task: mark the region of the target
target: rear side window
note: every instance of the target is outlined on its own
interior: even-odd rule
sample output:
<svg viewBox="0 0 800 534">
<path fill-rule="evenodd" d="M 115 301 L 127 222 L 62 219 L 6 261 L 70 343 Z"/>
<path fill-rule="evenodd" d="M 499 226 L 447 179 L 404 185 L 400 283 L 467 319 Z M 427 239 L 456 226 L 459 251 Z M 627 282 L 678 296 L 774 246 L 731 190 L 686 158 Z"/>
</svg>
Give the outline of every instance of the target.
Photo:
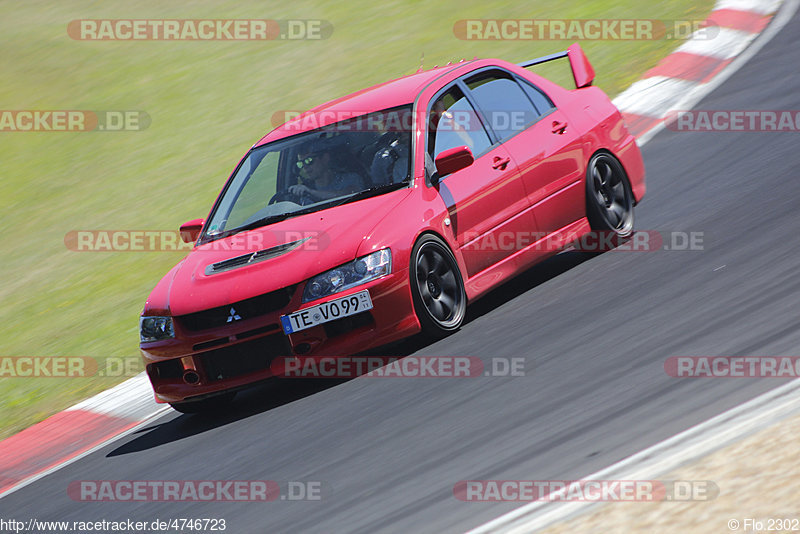
<svg viewBox="0 0 800 534">
<path fill-rule="evenodd" d="M 479 74 L 467 79 L 466 83 L 489 126 L 497 135 L 501 141 L 510 138 L 526 128 L 538 119 L 540 114 L 526 93 L 509 73 L 501 71 L 490 71 Z"/>
<path fill-rule="evenodd" d="M 458 87 L 453 87 L 435 100 L 431 108 L 428 120 L 429 131 L 428 138 L 428 153 L 432 161 L 443 151 L 459 146 L 468 146 L 476 158 L 488 150 L 491 144 L 490 138 L 472 106 Z"/>
<path fill-rule="evenodd" d="M 539 115 L 544 115 L 554 108 L 555 110 L 555 106 L 547 95 L 537 87 L 525 80 L 521 80 L 520 83 L 523 89 L 531 100 L 538 111 Z"/>
</svg>

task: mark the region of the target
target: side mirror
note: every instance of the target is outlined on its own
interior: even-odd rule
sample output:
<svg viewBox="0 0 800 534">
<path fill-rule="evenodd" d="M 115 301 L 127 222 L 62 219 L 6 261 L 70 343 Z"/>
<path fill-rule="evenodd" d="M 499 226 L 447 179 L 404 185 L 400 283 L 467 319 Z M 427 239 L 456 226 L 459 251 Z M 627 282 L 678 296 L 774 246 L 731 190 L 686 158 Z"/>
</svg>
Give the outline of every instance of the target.
<svg viewBox="0 0 800 534">
<path fill-rule="evenodd" d="M 581 88 L 591 86 L 595 76 L 594 70 L 591 64 L 582 49 L 578 43 L 575 43 L 568 48 L 567 53 L 576 87 Z"/>
<path fill-rule="evenodd" d="M 466 146 L 459 146 L 444 151 L 438 154 L 435 159 L 435 163 L 437 174 L 441 177 L 451 174 L 472 165 L 474 158 L 470 149 Z"/>
<path fill-rule="evenodd" d="M 181 225 L 179 230 L 182 241 L 186 243 L 193 243 L 197 240 L 205 222 L 205 219 L 193 219 Z"/>
</svg>

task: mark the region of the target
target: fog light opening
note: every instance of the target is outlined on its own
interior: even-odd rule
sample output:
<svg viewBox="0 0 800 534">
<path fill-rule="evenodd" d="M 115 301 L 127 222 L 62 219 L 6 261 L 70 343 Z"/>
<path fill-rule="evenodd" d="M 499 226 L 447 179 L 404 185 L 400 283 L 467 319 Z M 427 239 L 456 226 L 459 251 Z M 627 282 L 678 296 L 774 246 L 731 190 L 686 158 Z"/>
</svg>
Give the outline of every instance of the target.
<svg viewBox="0 0 800 534">
<path fill-rule="evenodd" d="M 311 351 L 312 347 L 310 343 L 300 343 L 294 348 L 294 352 L 299 355 L 303 355 L 308 353 Z"/>
</svg>

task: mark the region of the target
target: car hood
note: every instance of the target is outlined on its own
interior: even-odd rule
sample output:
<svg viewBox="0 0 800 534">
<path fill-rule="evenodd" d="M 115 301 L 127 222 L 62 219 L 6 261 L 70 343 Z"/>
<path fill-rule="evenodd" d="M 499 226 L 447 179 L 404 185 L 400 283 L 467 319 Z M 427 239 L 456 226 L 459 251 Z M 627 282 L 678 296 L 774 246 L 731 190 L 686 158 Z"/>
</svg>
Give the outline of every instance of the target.
<svg viewBox="0 0 800 534">
<path fill-rule="evenodd" d="M 315 275 L 354 259 L 363 240 L 386 214 L 412 192 L 410 188 L 393 192 L 313 213 L 307 214 L 217 240 L 194 248 L 185 259 L 168 274 L 172 279 L 165 289 L 167 293 L 164 306 L 173 315 L 181 315 L 224 305 L 300 283 Z M 241 265 L 230 268 L 223 266 L 209 275 L 209 266 L 239 257 Z M 261 253 L 268 259 L 257 258 L 247 264 L 250 255 L 278 247 L 279 249 Z M 279 247 L 288 243 L 295 245 L 287 251 Z"/>
</svg>

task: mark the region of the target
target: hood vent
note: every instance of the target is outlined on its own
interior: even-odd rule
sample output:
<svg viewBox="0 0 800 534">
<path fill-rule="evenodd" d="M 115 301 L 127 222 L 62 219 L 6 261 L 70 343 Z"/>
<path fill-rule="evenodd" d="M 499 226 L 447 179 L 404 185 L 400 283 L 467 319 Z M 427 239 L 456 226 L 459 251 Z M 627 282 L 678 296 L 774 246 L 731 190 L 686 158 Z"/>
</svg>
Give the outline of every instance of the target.
<svg viewBox="0 0 800 534">
<path fill-rule="evenodd" d="M 299 240 L 290 242 L 266 249 L 232 258 L 206 266 L 205 275 L 211 275 L 232 270 L 241 267 L 280 256 L 293 250 L 309 240 L 311 236 Z"/>
</svg>

